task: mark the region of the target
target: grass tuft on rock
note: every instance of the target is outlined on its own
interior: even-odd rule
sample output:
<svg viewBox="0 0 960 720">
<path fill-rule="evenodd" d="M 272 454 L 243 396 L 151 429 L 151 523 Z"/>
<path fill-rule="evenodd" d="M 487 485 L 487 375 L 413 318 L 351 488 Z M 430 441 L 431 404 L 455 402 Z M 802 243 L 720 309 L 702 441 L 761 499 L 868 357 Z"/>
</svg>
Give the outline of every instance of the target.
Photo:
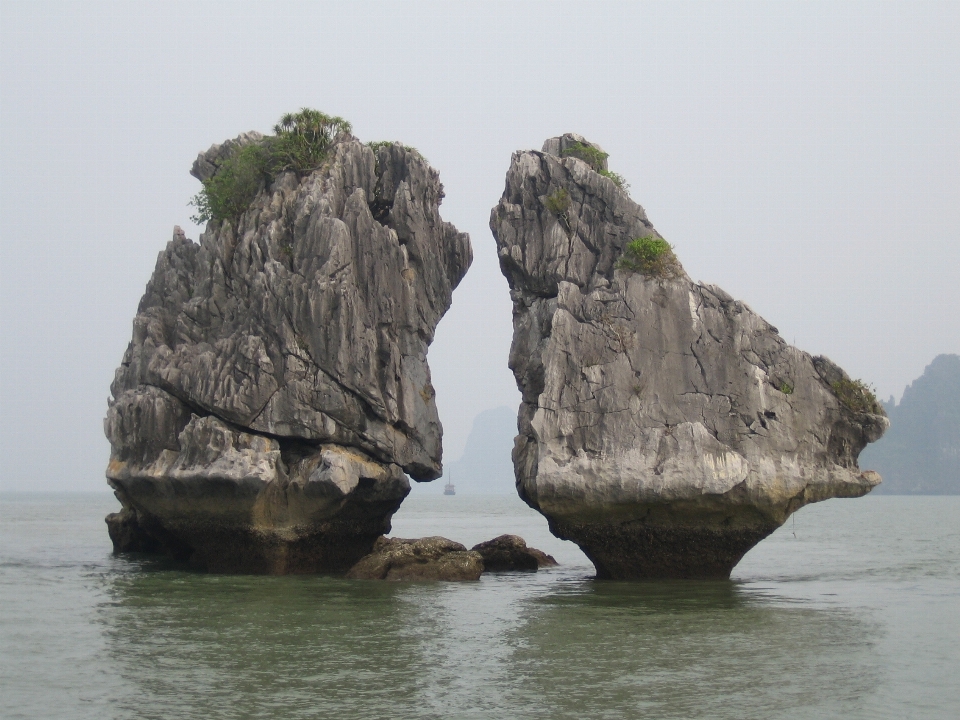
<svg viewBox="0 0 960 720">
<path fill-rule="evenodd" d="M 628 242 L 623 255 L 615 266 L 620 269 L 632 272 L 638 272 L 648 277 L 664 279 L 676 278 L 682 276 L 682 268 L 670 244 L 662 238 L 651 236 L 640 237 Z"/>
<path fill-rule="evenodd" d="M 584 161 L 597 173 L 612 180 L 621 190 L 626 191 L 630 188 L 623 176 L 609 170 L 605 167 L 609 154 L 602 151 L 595 147 L 578 142 L 564 149 L 561 153 L 561 157 L 574 157 Z"/>
<path fill-rule="evenodd" d="M 561 152 L 561 156 L 566 157 L 574 157 L 582 160 L 588 164 L 594 171 L 599 172 L 603 169 L 609 154 L 604 152 L 597 148 L 583 143 L 577 142 L 567 147 Z"/>
<path fill-rule="evenodd" d="M 613 181 L 616 186 L 621 190 L 625 192 L 629 190 L 630 186 L 624 177 L 618 173 L 607 170 L 601 170 L 597 172 L 603 176 L 608 178 Z"/>
<path fill-rule="evenodd" d="M 223 162 L 214 175 L 203 182 L 202 190 L 188 203 L 198 210 L 190 219 L 198 224 L 214 221 L 236 220 L 250 205 L 261 190 L 283 172 L 292 171 L 305 176 L 321 166 L 338 135 L 351 132 L 352 125 L 343 118 L 329 115 L 310 108 L 303 108 L 298 113 L 286 113 L 274 127 L 275 135 L 264 137 L 262 141 L 242 146 Z"/>
<path fill-rule="evenodd" d="M 391 147 L 397 143 L 393 141 L 384 140 L 382 141 L 371 141 L 365 144 L 375 152 L 382 148 Z M 408 152 L 413 152 L 422 155 L 415 147 L 401 144 L 402 147 Z"/>
<path fill-rule="evenodd" d="M 877 398 L 873 387 L 861 380 L 842 379 L 832 384 L 833 391 L 843 406 L 855 413 L 883 414 L 883 410 Z"/>
</svg>

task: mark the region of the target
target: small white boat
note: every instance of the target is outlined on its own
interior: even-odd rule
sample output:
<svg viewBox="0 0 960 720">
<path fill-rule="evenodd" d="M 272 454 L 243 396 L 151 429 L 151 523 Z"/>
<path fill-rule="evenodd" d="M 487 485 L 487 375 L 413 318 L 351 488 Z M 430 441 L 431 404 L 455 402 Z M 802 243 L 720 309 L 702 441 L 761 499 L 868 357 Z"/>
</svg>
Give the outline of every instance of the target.
<svg viewBox="0 0 960 720">
<path fill-rule="evenodd" d="M 452 476 L 445 485 L 444 488 L 443 494 L 448 496 L 452 496 L 456 494 L 455 491 L 455 487 L 452 481 Z"/>
</svg>

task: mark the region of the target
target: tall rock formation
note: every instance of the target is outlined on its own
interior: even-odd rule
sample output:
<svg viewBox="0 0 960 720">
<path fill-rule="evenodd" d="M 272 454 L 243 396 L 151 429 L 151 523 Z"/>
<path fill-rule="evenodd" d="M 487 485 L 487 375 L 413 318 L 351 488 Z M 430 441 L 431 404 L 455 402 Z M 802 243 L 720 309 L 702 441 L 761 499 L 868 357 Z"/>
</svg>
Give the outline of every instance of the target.
<svg viewBox="0 0 960 720">
<path fill-rule="evenodd" d="M 210 222 L 196 245 L 179 228 L 159 258 L 134 320 L 133 337 L 114 380 L 104 429 L 113 449 L 106 477 L 124 507 L 106 520 L 116 550 L 163 551 L 212 571 L 281 572 L 345 571 L 372 548 L 410 488 L 406 474 L 425 482 L 441 475 L 441 432 L 426 355 L 437 325 L 473 258 L 469 238 L 439 216 L 443 190 L 437 174 L 417 152 L 398 144 L 365 145 L 345 132 L 332 141 L 323 166 L 308 174 L 278 172 L 235 221 Z M 208 181 L 237 149 L 265 139 L 251 132 L 199 155 L 192 174 Z"/>
<path fill-rule="evenodd" d="M 643 247 L 629 245 L 640 238 L 656 251 L 665 247 L 643 210 L 610 178 L 602 150 L 577 135 L 548 139 L 542 150 L 514 153 L 502 198 L 491 214 L 491 226 L 514 303 L 514 336 L 510 362 L 522 394 L 513 459 L 520 497 L 546 516 L 555 535 L 576 542 L 594 563 L 600 578 L 726 577 L 743 555 L 805 504 L 833 497 L 860 497 L 881 481 L 877 473 L 861 471 L 856 461 L 863 446 L 881 436 L 889 422 L 870 394 L 825 357 L 813 357 L 787 344 L 770 324 L 718 287 L 692 282 L 676 261 L 643 269 Z"/>
</svg>

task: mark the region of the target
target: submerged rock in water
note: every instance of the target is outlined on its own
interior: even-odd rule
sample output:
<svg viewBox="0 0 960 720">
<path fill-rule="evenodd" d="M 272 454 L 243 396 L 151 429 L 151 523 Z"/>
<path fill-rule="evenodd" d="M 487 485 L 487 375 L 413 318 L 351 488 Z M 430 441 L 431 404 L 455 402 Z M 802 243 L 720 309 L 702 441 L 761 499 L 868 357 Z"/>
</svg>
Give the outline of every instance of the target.
<svg viewBox="0 0 960 720">
<path fill-rule="evenodd" d="M 600 578 L 727 577 L 741 557 L 803 505 L 831 497 L 860 497 L 881 481 L 877 473 L 861 471 L 856 461 L 863 446 L 881 437 L 889 422 L 870 394 L 825 357 L 813 357 L 787 344 L 765 320 L 716 286 L 692 282 L 643 212 L 606 172 L 605 153 L 577 135 L 548 139 L 542 152 L 516 152 L 512 158 L 502 198 L 491 214 L 491 226 L 514 303 L 514 336 L 510 362 L 522 395 L 513 459 L 520 497 L 546 516 L 555 535 L 576 542 L 595 565 Z"/>
<path fill-rule="evenodd" d="M 553 557 L 537 549 L 528 547 L 524 539 L 518 536 L 506 534 L 476 545 L 471 549 L 482 555 L 485 571 L 490 572 L 519 571 L 536 571 L 543 567 L 552 567 L 558 564 Z"/>
<path fill-rule="evenodd" d="M 480 553 L 468 550 L 461 544 L 439 536 L 414 539 L 390 538 L 383 537 L 377 540 L 372 552 L 361 560 L 347 572 L 346 578 L 357 579 L 402 581 L 419 580 L 467 581 L 478 580 L 484 569 L 484 564 Z"/>
<path fill-rule="evenodd" d="M 441 475 L 441 432 L 426 355 L 436 327 L 473 258 L 468 237 L 440 218 L 438 208 L 444 193 L 437 174 L 417 152 L 394 142 L 368 147 L 345 132 L 334 140 L 321 168 L 309 173 L 280 172 L 235 220 L 211 221 L 196 245 L 179 229 L 160 256 L 134 321 L 133 338 L 116 373 L 105 428 L 112 450 L 107 476 L 124 508 L 106 519 L 116 551 L 161 551 L 211 570 L 273 573 L 347 570 L 369 551 L 410 489 L 405 473 L 423 482 Z M 195 176 L 209 181 L 233 151 L 264 139 L 252 132 L 201 154 L 194 166 Z"/>
</svg>

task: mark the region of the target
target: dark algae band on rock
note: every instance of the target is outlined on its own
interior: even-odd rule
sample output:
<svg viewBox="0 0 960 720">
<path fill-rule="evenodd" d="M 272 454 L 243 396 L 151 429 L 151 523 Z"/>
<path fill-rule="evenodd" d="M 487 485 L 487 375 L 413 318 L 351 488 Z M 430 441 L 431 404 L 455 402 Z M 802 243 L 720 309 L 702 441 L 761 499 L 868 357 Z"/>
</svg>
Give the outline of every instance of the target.
<svg viewBox="0 0 960 720">
<path fill-rule="evenodd" d="M 407 475 L 425 482 L 441 475 L 441 431 L 426 356 L 437 325 L 473 258 L 469 238 L 438 215 L 444 192 L 437 173 L 416 151 L 397 143 L 363 144 L 349 133 L 346 121 L 304 111 L 282 119 L 273 138 L 249 132 L 199 155 L 192 173 L 204 183 L 209 221 L 197 245 L 178 229 L 160 256 L 134 319 L 133 337 L 115 377 L 104 429 L 112 447 L 107 476 L 123 508 L 106 519 L 116 551 L 164 552 L 208 570 L 268 573 L 346 571 L 371 550 L 410 488 Z M 252 174 L 233 161 L 258 162 L 269 159 Z M 310 122 L 337 121 L 310 135 Z M 229 170 L 235 176 L 218 186 L 217 173 Z"/>
<path fill-rule="evenodd" d="M 878 474 L 858 468 L 859 451 L 882 435 L 890 423 L 866 388 L 824 357 L 813 357 L 787 344 L 769 323 L 718 287 L 692 281 L 638 204 L 604 173 L 607 154 L 582 137 L 570 134 L 548 140 L 541 150 L 514 153 L 501 200 L 493 210 L 490 223 L 514 304 L 514 337 L 509 361 L 522 394 L 513 459 L 520 497 L 546 517 L 555 535 L 576 542 L 596 566 L 598 578 L 726 578 L 743 555 L 805 504 L 829 498 L 863 496 L 881 481 Z"/>
</svg>

